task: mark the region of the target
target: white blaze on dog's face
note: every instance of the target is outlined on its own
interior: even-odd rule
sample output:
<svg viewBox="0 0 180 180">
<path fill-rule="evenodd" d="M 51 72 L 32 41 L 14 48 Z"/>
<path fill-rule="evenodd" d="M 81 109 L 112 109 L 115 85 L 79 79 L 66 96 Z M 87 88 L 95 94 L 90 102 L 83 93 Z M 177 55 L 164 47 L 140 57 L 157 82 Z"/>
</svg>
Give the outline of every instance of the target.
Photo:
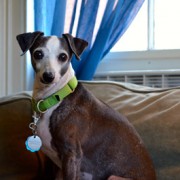
<svg viewBox="0 0 180 180">
<path fill-rule="evenodd" d="M 63 75 L 67 72 L 72 54 L 69 50 L 69 48 L 66 42 L 64 39 L 56 37 L 57 36 L 52 36 L 42 40 L 42 44 L 40 40 L 40 45 L 37 47 L 32 51 L 32 55 L 33 65 L 36 72 L 36 78 L 38 78 L 41 83 L 46 84 L 50 84 L 58 82 Z"/>
</svg>

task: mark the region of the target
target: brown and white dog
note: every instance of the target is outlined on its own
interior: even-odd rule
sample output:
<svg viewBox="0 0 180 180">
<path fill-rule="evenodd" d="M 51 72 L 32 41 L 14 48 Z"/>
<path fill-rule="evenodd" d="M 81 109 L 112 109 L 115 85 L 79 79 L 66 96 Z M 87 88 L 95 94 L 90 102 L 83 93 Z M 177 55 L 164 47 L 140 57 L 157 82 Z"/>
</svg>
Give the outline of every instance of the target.
<svg viewBox="0 0 180 180">
<path fill-rule="evenodd" d="M 155 172 L 151 161 L 142 141 L 135 130 L 125 117 L 118 113 L 108 106 L 93 96 L 80 82 L 73 87 L 71 92 L 66 95 L 62 98 L 55 93 L 64 88 L 75 76 L 74 70 L 71 65 L 71 59 L 74 53 L 77 60 L 86 47 L 88 43 L 81 39 L 75 38 L 69 34 L 63 34 L 62 38 L 54 36 L 46 36 L 41 32 L 34 32 L 32 33 L 26 33 L 18 35 L 17 39 L 24 55 L 29 49 L 31 55 L 32 65 L 35 71 L 35 79 L 33 93 L 33 100 L 38 107 L 34 108 L 40 118 L 37 124 L 37 135 L 42 139 L 42 146 L 41 150 L 59 167 L 59 173 L 57 173 L 56 179 L 72 180 L 87 179 L 99 180 L 116 179 L 151 180 L 156 180 Z M 40 110 L 39 103 L 43 102 L 47 98 L 52 96 L 54 93 L 57 100 L 57 102 L 45 110 Z"/>
</svg>

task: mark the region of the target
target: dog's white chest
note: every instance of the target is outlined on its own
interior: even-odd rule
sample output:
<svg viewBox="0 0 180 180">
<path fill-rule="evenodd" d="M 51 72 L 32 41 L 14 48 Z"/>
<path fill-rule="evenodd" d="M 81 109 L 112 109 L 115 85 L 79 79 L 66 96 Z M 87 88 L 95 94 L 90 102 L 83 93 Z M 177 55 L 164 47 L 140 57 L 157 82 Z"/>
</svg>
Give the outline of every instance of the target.
<svg viewBox="0 0 180 180">
<path fill-rule="evenodd" d="M 53 111 L 56 107 L 54 107 L 50 109 L 49 108 L 48 112 L 45 113 L 39 121 L 38 125 L 37 126 L 37 132 L 39 137 L 41 138 L 42 142 L 42 146 L 41 150 L 58 166 L 61 168 L 61 161 L 60 161 L 56 151 L 53 149 L 51 144 L 52 138 L 49 127 L 50 119 L 50 117 Z"/>
</svg>

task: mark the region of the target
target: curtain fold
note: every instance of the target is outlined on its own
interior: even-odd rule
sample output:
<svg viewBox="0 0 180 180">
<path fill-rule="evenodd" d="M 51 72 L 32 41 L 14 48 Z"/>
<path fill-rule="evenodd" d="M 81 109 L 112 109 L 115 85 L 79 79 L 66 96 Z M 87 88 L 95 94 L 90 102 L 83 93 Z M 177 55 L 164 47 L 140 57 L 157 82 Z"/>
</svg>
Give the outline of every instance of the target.
<svg viewBox="0 0 180 180">
<path fill-rule="evenodd" d="M 99 5 L 99 1 L 96 2 L 98 3 L 94 3 L 94 1 L 87 1 L 87 2 L 83 0 L 81 5 L 80 14 L 78 21 L 78 25 L 76 31 L 76 36 L 85 39 L 88 43 L 89 45 L 86 50 L 81 57 L 81 61 L 80 62 L 73 58 L 72 63 L 73 67 L 76 72 L 76 75 L 78 79 L 78 74 L 80 67 L 81 69 L 80 64 L 82 65 L 86 59 L 86 57 L 91 49 L 91 47 L 93 36 L 94 29 L 96 21 L 97 14 Z M 73 29 L 73 26 L 71 26 L 71 29 Z M 76 0 L 76 4 L 77 2 L 79 0 Z M 76 12 L 78 11 L 76 8 Z"/>
<path fill-rule="evenodd" d="M 42 31 L 46 34 L 44 35 L 55 35 L 60 36 L 63 32 L 64 34 L 64 25 L 66 9 L 66 0 L 34 0 L 34 4 L 35 22 L 35 30 L 38 31 Z"/>
<path fill-rule="evenodd" d="M 99 63 L 108 52 L 124 33 L 131 23 L 141 7 L 144 1 L 145 0 L 79 0 L 35 0 L 35 30 L 39 30 L 44 31 L 46 35 L 55 35 L 60 36 L 65 31 L 64 28 L 66 24 L 69 20 L 66 15 L 69 13 L 65 11 L 67 10 L 69 5 L 73 6 L 72 13 L 70 17 L 71 18 L 69 30 L 68 32 L 72 34 L 75 32 L 75 36 L 84 39 L 90 44 L 81 57 L 81 61 L 77 61 L 74 57 L 72 63 L 76 73 L 77 78 L 81 80 L 91 80 L 94 74 Z M 76 21 L 78 15 L 78 23 Z M 80 4 L 80 10 L 78 8 Z M 100 16 L 102 16 L 101 21 Z"/>
</svg>

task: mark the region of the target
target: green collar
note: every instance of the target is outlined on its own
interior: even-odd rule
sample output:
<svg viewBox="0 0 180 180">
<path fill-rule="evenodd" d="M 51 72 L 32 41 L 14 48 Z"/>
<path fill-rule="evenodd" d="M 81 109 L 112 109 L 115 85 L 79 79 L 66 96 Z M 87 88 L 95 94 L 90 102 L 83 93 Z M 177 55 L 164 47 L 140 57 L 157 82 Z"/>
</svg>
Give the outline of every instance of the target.
<svg viewBox="0 0 180 180">
<path fill-rule="evenodd" d="M 40 113 L 45 113 L 46 111 L 47 110 L 58 103 L 59 102 L 61 101 L 70 94 L 74 91 L 77 86 L 78 82 L 75 76 L 64 86 L 64 87 L 55 93 L 48 97 L 44 99 L 40 100 L 37 103 L 33 98 L 32 101 L 32 107 L 35 112 Z"/>
</svg>

